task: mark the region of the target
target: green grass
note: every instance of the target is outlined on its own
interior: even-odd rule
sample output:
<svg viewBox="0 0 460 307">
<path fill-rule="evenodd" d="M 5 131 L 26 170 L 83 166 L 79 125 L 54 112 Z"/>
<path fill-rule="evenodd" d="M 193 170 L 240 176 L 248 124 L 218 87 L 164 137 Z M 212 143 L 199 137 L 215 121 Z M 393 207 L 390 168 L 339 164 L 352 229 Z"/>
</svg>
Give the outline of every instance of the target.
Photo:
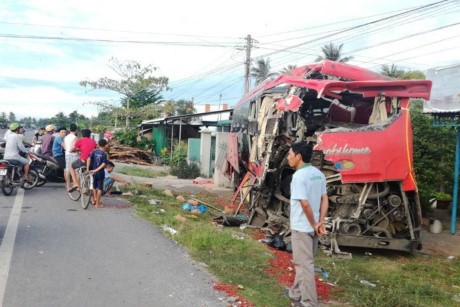
<svg viewBox="0 0 460 307">
<path fill-rule="evenodd" d="M 364 249 L 353 249 L 353 260 L 338 260 L 327 257 L 322 253 L 318 253 L 316 264 L 321 266 L 329 273 L 331 282 L 335 282 L 341 288 L 333 293 L 333 298 L 357 306 L 458 306 L 459 302 L 454 301 L 454 296 L 460 294 L 460 262 L 456 260 L 450 261 L 443 257 L 439 257 L 419 255 L 413 255 L 392 251 L 373 251 L 371 256 L 364 255 Z M 377 287 L 371 287 L 361 284 L 359 280 L 365 280 L 374 283 Z"/>
<path fill-rule="evenodd" d="M 137 166 L 122 166 L 124 167 L 120 167 L 117 171 L 119 173 L 128 175 L 133 176 L 143 177 L 150 178 L 163 177 L 168 175 L 168 173 L 161 171 L 156 171 L 148 169 L 136 167 Z"/>
<path fill-rule="evenodd" d="M 428 256 L 417 254 L 413 255 L 401 252 L 358 249 L 351 249 L 353 260 L 341 260 L 329 257 L 319 250 L 316 257 L 316 265 L 324 268 L 330 276 L 328 281 L 337 285 L 332 289 L 331 300 L 337 302 L 334 306 L 394 306 L 458 306 L 456 299 L 460 298 L 460 262 L 457 258 L 451 261 L 443 257 Z M 271 251 L 264 245 L 251 239 L 246 232 L 251 230 L 242 230 L 230 227 L 221 228 L 211 225 L 212 216 L 208 213 L 199 216 L 195 219 L 181 209 L 181 203 L 174 198 L 165 196 L 159 191 L 136 186 L 139 193 L 147 197 L 134 196 L 132 202 L 138 215 L 157 225 L 165 224 L 177 230 L 177 234 L 173 236 L 167 232 L 164 233 L 188 248 L 192 257 L 197 261 L 206 263 L 211 271 L 221 282 L 245 286 L 239 294 L 257 306 L 287 306 L 288 302 L 281 294 L 281 287 L 274 278 L 266 273 L 268 261 L 272 256 Z M 152 198 L 164 200 L 162 206 L 151 206 L 147 201 Z M 211 194 L 207 200 L 204 195 L 199 195 L 200 199 L 214 205 Z M 361 284 L 360 279 L 374 283 L 377 287 L 371 287 Z M 177 214 L 185 217 L 189 220 L 183 223 L 175 219 Z M 235 233 L 239 237 L 245 237 L 244 241 L 235 237 Z M 371 251 L 373 255 L 365 255 L 365 251 Z M 210 211 L 216 217 L 220 212 Z"/>
<path fill-rule="evenodd" d="M 168 231 L 164 233 L 181 244 L 187 247 L 192 258 L 197 261 L 207 263 L 209 271 L 215 275 L 221 282 L 234 285 L 242 285 L 245 289 L 240 291 L 240 295 L 257 306 L 288 306 L 288 301 L 282 294 L 282 288 L 273 276 L 268 275 L 265 271 L 269 268 L 268 261 L 272 256 L 271 251 L 264 245 L 254 240 L 246 233 L 242 233 L 239 228 L 219 228 L 212 225 L 210 212 L 200 215 L 195 219 L 182 210 L 181 203 L 172 197 L 168 197 L 155 190 L 138 187 L 138 191 L 148 197 L 133 197 L 132 202 L 138 215 L 157 225 L 167 225 L 178 231 L 173 237 Z M 163 204 L 159 206 L 148 205 L 148 200 L 152 198 L 163 200 Z M 176 219 L 176 215 L 181 215 L 189 220 L 183 223 Z M 160 209 L 165 209 L 162 213 Z"/>
</svg>

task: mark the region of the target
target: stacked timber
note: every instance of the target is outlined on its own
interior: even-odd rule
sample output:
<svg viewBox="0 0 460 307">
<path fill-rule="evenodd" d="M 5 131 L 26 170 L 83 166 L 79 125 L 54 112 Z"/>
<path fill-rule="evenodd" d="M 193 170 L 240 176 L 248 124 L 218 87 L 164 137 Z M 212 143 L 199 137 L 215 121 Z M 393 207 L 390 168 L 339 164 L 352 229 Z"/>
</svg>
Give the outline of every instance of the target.
<svg viewBox="0 0 460 307">
<path fill-rule="evenodd" d="M 143 150 L 125 145 L 119 143 L 114 140 L 111 140 L 109 150 L 109 159 L 112 161 L 123 163 L 142 165 L 152 165 L 152 152 Z"/>
</svg>

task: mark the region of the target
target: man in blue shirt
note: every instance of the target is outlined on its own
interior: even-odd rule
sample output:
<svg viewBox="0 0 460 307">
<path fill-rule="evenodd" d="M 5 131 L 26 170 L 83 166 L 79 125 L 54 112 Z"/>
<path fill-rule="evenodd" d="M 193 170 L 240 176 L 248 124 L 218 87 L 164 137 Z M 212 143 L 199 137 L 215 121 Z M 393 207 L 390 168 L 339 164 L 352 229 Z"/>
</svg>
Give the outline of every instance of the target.
<svg viewBox="0 0 460 307">
<path fill-rule="evenodd" d="M 56 130 L 59 134 L 59 135 L 55 137 L 53 142 L 52 149 L 52 153 L 54 158 L 58 163 L 59 167 L 64 170 L 66 165 L 65 165 L 64 144 L 64 136 L 65 138 L 67 132 L 65 127 L 61 127 Z"/>
<path fill-rule="evenodd" d="M 287 158 L 289 165 L 296 169 L 291 182 L 290 212 L 291 238 L 293 253 L 293 259 L 292 261 L 295 266 L 296 274 L 293 286 L 285 291 L 285 295 L 294 300 L 294 306 L 318 306 L 316 287 L 314 275 L 314 257 L 318 242 L 318 237 L 326 234 L 324 220 L 328 210 L 328 197 L 326 191 L 326 180 L 324 174 L 319 170 L 311 165 L 310 163 L 313 150 L 312 145 L 305 142 L 299 142 L 292 145 Z"/>
<path fill-rule="evenodd" d="M 93 176 L 93 196 L 94 204 L 96 208 L 105 207 L 101 202 L 102 193 L 104 184 L 105 174 L 105 167 L 107 163 L 107 157 L 105 151 L 107 144 L 107 140 L 101 138 L 98 142 L 99 148 L 92 151 L 87 161 L 87 168 Z"/>
</svg>

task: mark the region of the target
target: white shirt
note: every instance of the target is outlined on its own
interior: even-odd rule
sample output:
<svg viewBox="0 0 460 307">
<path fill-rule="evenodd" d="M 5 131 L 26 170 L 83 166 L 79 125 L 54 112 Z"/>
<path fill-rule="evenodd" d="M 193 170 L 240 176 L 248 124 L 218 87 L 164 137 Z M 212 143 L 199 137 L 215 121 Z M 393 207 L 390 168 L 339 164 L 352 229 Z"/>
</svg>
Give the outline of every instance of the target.
<svg viewBox="0 0 460 307">
<path fill-rule="evenodd" d="M 75 142 L 76 138 L 77 138 L 75 134 L 71 132 L 67 136 L 66 135 L 64 139 L 65 155 L 75 154 L 77 153 L 71 153 L 72 148 L 73 149 Z"/>
<path fill-rule="evenodd" d="M 310 223 L 302 208 L 300 200 L 307 200 L 309 203 L 313 212 L 314 219 L 317 223 L 319 220 L 321 200 L 321 196 L 326 193 L 326 180 L 324 174 L 316 168 L 308 164 L 308 166 L 298 169 L 294 174 L 291 183 L 290 212 L 290 217 L 291 229 L 303 232 L 314 232 L 314 229 Z"/>
<path fill-rule="evenodd" d="M 22 140 L 21 136 L 13 132 L 11 132 L 8 136 L 6 140 L 6 144 L 4 154 L 4 159 L 11 159 L 20 160 L 23 158 L 19 155 L 19 151 L 26 153 L 28 153 L 28 151 L 25 147 Z"/>
<path fill-rule="evenodd" d="M 5 134 L 4 136 L 5 142 L 7 140 L 8 136 L 14 133 L 14 132 L 9 129 L 8 129 Z"/>
</svg>

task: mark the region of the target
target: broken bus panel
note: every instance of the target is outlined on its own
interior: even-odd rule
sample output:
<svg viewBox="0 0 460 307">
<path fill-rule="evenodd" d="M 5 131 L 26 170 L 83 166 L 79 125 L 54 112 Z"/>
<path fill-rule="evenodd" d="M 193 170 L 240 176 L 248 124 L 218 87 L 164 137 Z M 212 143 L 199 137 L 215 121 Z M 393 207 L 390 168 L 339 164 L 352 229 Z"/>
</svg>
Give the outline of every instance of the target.
<svg viewBox="0 0 460 307">
<path fill-rule="evenodd" d="M 231 130 L 238 149 L 238 162 L 233 162 L 235 173 L 235 185 L 244 190 L 249 199 L 250 223 L 257 226 L 263 226 L 288 237 L 290 233 L 289 224 L 289 214 L 290 182 L 294 171 L 288 164 L 286 158 L 291 144 L 300 141 L 312 142 L 314 146 L 312 164 L 323 172 L 327 179 L 327 191 L 329 198 L 329 212 L 326 220 L 329 234 L 326 240 L 338 250 L 338 246 L 351 246 L 413 251 L 420 245 L 421 211 L 412 160 L 412 132 L 409 110 L 410 98 L 430 99 L 431 82 L 426 80 L 397 80 L 354 66 L 326 60 L 318 63 L 296 68 L 274 80 L 266 80 L 243 97 L 234 109 Z"/>
</svg>

